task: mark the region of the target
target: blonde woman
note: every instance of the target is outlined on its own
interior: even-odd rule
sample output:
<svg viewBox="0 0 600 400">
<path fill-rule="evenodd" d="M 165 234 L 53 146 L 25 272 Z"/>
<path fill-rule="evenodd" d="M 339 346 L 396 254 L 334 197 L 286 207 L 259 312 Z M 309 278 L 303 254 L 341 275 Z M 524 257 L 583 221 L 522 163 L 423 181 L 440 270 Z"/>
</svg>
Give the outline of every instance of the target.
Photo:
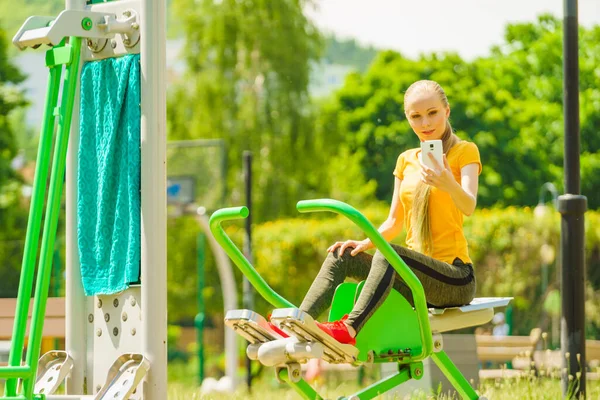
<svg viewBox="0 0 600 400">
<path fill-rule="evenodd" d="M 475 211 L 479 176 L 482 168 L 478 149 L 474 143 L 460 140 L 454 133 L 449 122 L 450 109 L 447 97 L 440 85 L 432 81 L 422 80 L 414 83 L 407 89 L 404 99 L 405 114 L 419 141 L 439 139 L 443 141 L 443 166 L 433 160 L 435 168 L 431 170 L 420 161 L 420 147 L 403 152 L 399 157 L 394 172 L 395 179 L 393 199 L 388 217 L 378 230 L 388 242 L 403 230 L 407 230 L 406 247 L 391 245 L 421 281 L 428 304 L 434 307 L 446 307 L 468 304 L 475 296 L 476 284 L 466 239 L 463 232 L 463 217 L 471 215 Z M 360 241 L 350 240 L 335 243 L 328 249 L 329 253 L 300 307 L 315 319 L 330 306 L 336 287 L 348 277 L 366 282 L 352 312 L 339 321 L 317 324 L 321 329 L 342 343 L 355 344 L 355 337 L 368 319 L 383 302 L 392 289 L 397 290 L 413 304 L 410 290 L 378 250 L 373 257 L 364 251 L 374 247 L 369 239 Z"/>
</svg>

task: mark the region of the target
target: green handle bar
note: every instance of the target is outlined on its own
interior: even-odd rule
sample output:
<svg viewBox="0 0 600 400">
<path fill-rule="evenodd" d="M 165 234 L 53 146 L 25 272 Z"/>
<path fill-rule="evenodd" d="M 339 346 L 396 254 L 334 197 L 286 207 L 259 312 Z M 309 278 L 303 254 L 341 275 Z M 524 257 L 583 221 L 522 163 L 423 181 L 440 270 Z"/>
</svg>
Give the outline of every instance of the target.
<svg viewBox="0 0 600 400">
<path fill-rule="evenodd" d="M 411 290 L 418 319 L 420 328 L 420 335 L 423 347 L 421 353 L 412 357 L 414 361 L 422 360 L 428 357 L 433 351 L 433 344 L 428 311 L 425 295 L 421 282 L 392 247 L 381 235 L 375 227 L 358 211 L 349 205 L 342 202 L 330 199 L 317 199 L 313 200 L 305 200 L 297 203 L 297 208 L 300 213 L 323 211 L 331 211 L 342 215 L 348 218 L 362 230 L 376 247 L 386 258 Z"/>
<path fill-rule="evenodd" d="M 247 207 L 233 207 L 221 209 L 213 213 L 209 221 L 210 229 L 214 237 L 219 244 L 247 278 L 260 295 L 272 305 L 277 308 L 296 308 L 293 304 L 278 294 L 267 284 L 224 231 L 220 224 L 224 221 L 245 218 L 249 215 L 249 211 Z"/>
</svg>

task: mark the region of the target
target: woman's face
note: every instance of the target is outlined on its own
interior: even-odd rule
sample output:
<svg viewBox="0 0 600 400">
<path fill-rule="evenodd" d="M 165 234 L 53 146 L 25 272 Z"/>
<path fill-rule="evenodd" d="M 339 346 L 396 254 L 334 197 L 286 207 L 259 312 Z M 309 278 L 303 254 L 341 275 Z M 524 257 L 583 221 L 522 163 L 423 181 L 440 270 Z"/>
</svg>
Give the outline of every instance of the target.
<svg viewBox="0 0 600 400">
<path fill-rule="evenodd" d="M 410 95 L 405 104 L 406 115 L 411 127 L 421 141 L 441 139 L 445 131 L 447 122 L 450 112 L 449 107 L 443 105 L 439 95 L 434 92 L 426 91 L 415 93 Z"/>
</svg>

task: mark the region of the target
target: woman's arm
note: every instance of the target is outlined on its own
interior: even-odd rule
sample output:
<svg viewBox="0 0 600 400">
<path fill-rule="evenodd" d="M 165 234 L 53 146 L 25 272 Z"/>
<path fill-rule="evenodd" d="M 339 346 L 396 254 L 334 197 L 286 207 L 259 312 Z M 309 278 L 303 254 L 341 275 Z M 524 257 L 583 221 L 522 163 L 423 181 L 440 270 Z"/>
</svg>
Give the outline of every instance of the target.
<svg viewBox="0 0 600 400">
<path fill-rule="evenodd" d="M 454 188 L 449 193 L 456 206 L 466 215 L 469 216 L 473 213 L 476 207 L 478 187 L 478 176 L 479 164 L 473 163 L 464 166 L 461 170 L 461 183 L 456 182 Z"/>
<path fill-rule="evenodd" d="M 404 211 L 403 206 L 400 200 L 400 188 L 402 181 L 396 177 L 395 179 L 393 197 L 388 217 L 380 227 L 378 230 L 386 241 L 390 241 L 400 233 L 403 227 L 403 221 Z M 328 248 L 328 252 L 332 252 L 339 248 L 339 254 L 343 254 L 347 248 L 353 248 L 351 255 L 353 256 L 363 251 L 370 249 L 375 247 L 370 240 L 367 238 L 361 241 L 349 240 L 342 242 L 337 242 Z"/>
<path fill-rule="evenodd" d="M 469 216 L 475 211 L 478 186 L 478 177 L 479 165 L 475 163 L 468 164 L 461 168 L 461 181 L 459 184 L 454 177 L 445 154 L 443 155 L 444 164 L 443 168 L 438 164 L 436 159 L 429 153 L 430 158 L 434 164 L 435 169 L 430 168 L 421 163 L 422 170 L 421 177 L 422 181 L 432 186 L 449 193 L 457 208 L 465 215 Z"/>
</svg>

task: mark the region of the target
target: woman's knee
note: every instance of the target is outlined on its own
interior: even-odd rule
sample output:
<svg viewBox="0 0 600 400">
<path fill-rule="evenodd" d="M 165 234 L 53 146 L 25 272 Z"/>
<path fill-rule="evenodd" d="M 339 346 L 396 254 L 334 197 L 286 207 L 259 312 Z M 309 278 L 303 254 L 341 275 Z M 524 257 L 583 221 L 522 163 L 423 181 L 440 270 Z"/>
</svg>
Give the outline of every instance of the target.
<svg viewBox="0 0 600 400">
<path fill-rule="evenodd" d="M 321 269 L 344 269 L 348 264 L 343 261 L 347 261 L 351 257 L 351 253 L 352 249 L 346 249 L 340 256 L 338 248 L 332 252 L 328 252 L 326 259 L 324 261 Z"/>
<path fill-rule="evenodd" d="M 386 265 L 390 263 L 388 261 L 380 250 L 376 250 L 376 251 L 373 256 L 373 264 L 382 265 Z"/>
</svg>

